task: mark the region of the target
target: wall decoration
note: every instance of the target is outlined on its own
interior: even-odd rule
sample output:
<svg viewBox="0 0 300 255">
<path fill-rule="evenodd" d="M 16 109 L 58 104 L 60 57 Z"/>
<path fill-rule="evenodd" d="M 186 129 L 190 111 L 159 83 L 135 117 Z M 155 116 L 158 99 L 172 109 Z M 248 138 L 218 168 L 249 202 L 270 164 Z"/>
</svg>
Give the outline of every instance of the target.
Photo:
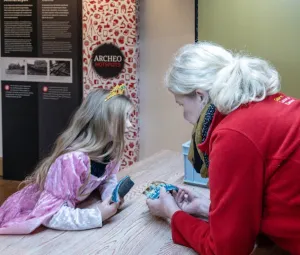
<svg viewBox="0 0 300 255">
<path fill-rule="evenodd" d="M 125 58 L 122 52 L 118 47 L 113 44 L 104 43 L 96 48 L 93 53 L 91 62 L 94 70 L 100 77 L 107 78 L 114 78 L 118 76 L 122 71 L 124 67 Z"/>
<path fill-rule="evenodd" d="M 83 0 L 83 69 L 84 95 L 94 88 L 99 87 L 109 89 L 119 84 L 126 84 L 126 93 L 134 103 L 135 109 L 132 115 L 133 130 L 126 136 L 126 147 L 122 167 L 129 166 L 138 160 L 139 144 L 139 122 L 138 124 L 139 110 L 138 81 L 138 61 L 139 57 L 138 40 L 138 0 Z M 93 67 L 93 54 L 98 47 L 104 44 L 111 44 L 116 46 L 123 54 L 125 58 L 124 65 L 121 72 L 116 77 L 110 78 L 97 74 Z"/>
<path fill-rule="evenodd" d="M 0 2 L 1 43 L 0 66 L 5 67 L 0 69 L 1 73 L 2 106 L 1 110 L 2 116 L 3 150 L 3 178 L 11 180 L 22 180 L 34 170 L 38 162 L 49 154 L 55 141 L 67 126 L 71 116 L 80 104 L 82 100 L 82 16 L 82 0 L 57 0 L 45 1 L 23 0 L 6 0 Z"/>
</svg>

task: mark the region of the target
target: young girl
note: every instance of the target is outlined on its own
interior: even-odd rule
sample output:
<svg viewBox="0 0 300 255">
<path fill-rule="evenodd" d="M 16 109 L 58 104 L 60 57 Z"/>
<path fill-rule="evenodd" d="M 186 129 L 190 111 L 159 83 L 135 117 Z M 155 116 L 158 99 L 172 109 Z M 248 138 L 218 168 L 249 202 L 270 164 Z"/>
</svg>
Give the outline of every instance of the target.
<svg viewBox="0 0 300 255">
<path fill-rule="evenodd" d="M 124 85 L 115 87 L 111 92 L 101 89 L 97 89 L 90 93 L 75 114 L 68 127 L 57 140 L 52 154 L 41 162 L 31 176 L 25 180 L 25 187 L 7 199 L 0 209 L 0 234 L 29 234 L 41 225 L 58 230 L 83 230 L 102 227 L 102 222 L 115 214 L 120 204 L 110 202 L 112 192 L 117 183 L 116 174 L 119 170 L 120 162 L 124 147 L 124 135 L 131 126 L 129 119 L 130 113 L 133 107 L 129 99 L 123 95 Z M 96 203 L 90 208 L 82 209 L 75 207 L 81 202 L 87 199 L 96 188 L 100 191 L 102 203 Z"/>
</svg>

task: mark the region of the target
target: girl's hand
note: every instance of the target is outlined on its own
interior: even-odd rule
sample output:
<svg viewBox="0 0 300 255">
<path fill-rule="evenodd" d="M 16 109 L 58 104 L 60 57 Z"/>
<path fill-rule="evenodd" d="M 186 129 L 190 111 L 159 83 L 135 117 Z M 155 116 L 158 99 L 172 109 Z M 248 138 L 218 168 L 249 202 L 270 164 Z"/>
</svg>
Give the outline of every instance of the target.
<svg viewBox="0 0 300 255">
<path fill-rule="evenodd" d="M 121 207 L 124 203 L 124 198 L 120 198 L 120 203 L 119 201 L 120 205 L 119 207 Z"/>
<path fill-rule="evenodd" d="M 99 210 L 100 209 L 102 217 L 102 221 L 104 221 L 110 218 L 117 213 L 117 211 L 120 206 L 120 202 L 118 203 L 111 203 L 111 199 L 112 198 L 108 197 L 103 202 L 98 205 Z"/>
</svg>

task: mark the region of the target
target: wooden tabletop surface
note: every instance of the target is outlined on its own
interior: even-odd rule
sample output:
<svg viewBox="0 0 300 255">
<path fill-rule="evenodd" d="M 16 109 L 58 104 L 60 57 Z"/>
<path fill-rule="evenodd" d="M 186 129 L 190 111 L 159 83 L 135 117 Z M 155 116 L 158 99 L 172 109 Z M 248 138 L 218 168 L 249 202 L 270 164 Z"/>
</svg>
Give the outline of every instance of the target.
<svg viewBox="0 0 300 255">
<path fill-rule="evenodd" d="M 188 248 L 173 244 L 171 237 L 170 223 L 151 216 L 145 203 L 145 197 L 142 193 L 150 182 L 155 181 L 163 181 L 174 184 L 183 184 L 183 159 L 180 153 L 169 151 L 162 151 L 149 158 L 139 162 L 119 173 L 119 179 L 127 175 L 131 176 L 136 184 L 125 198 L 125 203 L 121 211 L 107 222 L 102 228 L 88 231 L 76 231 L 72 232 L 56 231 L 44 228 L 40 228 L 36 233 L 30 235 L 20 236 L 0 236 L 0 255 L 46 255 L 50 254 L 85 255 L 95 254 L 134 255 L 138 254 L 153 255 L 158 254 L 163 255 L 196 254 L 194 251 Z M 268 245 L 266 246 L 260 246 L 254 251 L 253 255 L 285 255 L 287 254 L 274 245 Z M 9 195 L 14 192 L 17 187 L 18 182 L 0 180 L 0 192 L 2 195 L 0 203 Z M 208 197 L 210 192 L 207 189 L 189 186 L 190 188 L 195 189 L 202 193 Z"/>
<path fill-rule="evenodd" d="M 122 210 L 107 222 L 102 228 L 93 230 L 72 232 L 56 231 L 43 228 L 31 235 L 23 236 L 0 236 L 0 254 L 4 255 L 21 254 L 19 255 L 76 254 L 80 255 L 97 254 L 108 254 L 124 255 L 128 254 L 132 255 L 139 254 L 168 254 L 172 255 L 181 254 L 196 254 L 191 249 L 176 245 L 172 242 L 169 222 L 155 218 L 149 214 L 148 209 L 145 203 L 145 197 L 142 193 L 150 182 L 157 180 L 175 184 L 182 184 L 183 180 L 183 159 L 180 153 L 168 151 L 163 151 L 145 160 L 141 161 L 119 173 L 119 179 L 126 175 L 130 175 L 136 184 L 125 198 L 125 203 Z M 208 196 L 208 190 L 202 188 L 201 190 Z"/>
</svg>

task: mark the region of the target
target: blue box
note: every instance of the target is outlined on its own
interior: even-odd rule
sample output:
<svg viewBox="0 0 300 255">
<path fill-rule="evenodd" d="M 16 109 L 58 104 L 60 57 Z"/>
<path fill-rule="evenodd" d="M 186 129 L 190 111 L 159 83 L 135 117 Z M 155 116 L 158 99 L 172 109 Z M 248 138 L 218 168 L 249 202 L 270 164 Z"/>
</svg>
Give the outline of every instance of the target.
<svg viewBox="0 0 300 255">
<path fill-rule="evenodd" d="M 207 189 L 208 178 L 202 178 L 199 172 L 198 174 L 188 159 L 188 154 L 190 146 L 190 140 L 182 145 L 184 161 L 184 182 L 188 184 L 204 187 L 206 187 Z"/>
</svg>

